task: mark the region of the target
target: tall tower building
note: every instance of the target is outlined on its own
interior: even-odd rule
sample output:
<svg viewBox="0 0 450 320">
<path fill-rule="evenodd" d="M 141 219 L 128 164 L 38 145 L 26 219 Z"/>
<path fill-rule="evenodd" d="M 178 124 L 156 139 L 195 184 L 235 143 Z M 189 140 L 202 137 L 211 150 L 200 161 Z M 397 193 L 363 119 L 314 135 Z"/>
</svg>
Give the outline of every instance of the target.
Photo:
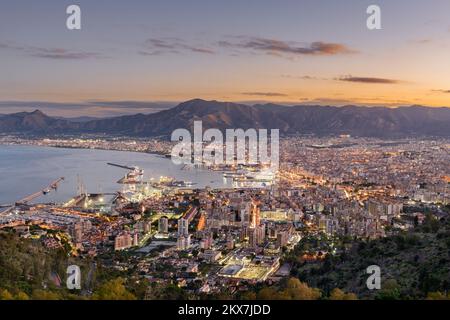
<svg viewBox="0 0 450 320">
<path fill-rule="evenodd" d="M 188 219 L 182 218 L 181 217 L 178 221 L 178 236 L 187 236 L 189 233 L 188 229 L 189 225 L 189 223 Z"/>
<path fill-rule="evenodd" d="M 258 203 L 252 202 L 251 205 L 250 224 L 250 226 L 254 228 L 260 225 L 260 209 L 257 204 Z"/>
<path fill-rule="evenodd" d="M 168 218 L 166 217 L 161 217 L 158 222 L 158 232 L 161 233 L 168 233 Z"/>
<path fill-rule="evenodd" d="M 191 244 L 191 236 L 189 235 L 185 236 L 183 235 L 179 235 L 177 241 L 177 249 L 180 250 L 186 250 L 190 248 Z"/>
</svg>

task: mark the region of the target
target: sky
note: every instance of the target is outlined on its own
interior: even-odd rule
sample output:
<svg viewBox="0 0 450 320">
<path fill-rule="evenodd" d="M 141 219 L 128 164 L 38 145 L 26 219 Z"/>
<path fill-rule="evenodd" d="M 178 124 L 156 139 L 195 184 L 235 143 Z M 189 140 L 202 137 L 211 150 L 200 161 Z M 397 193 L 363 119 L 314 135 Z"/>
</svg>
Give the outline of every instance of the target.
<svg viewBox="0 0 450 320">
<path fill-rule="evenodd" d="M 398 106 L 403 105 L 450 106 L 450 0 L 349 0 L 345 1 L 335 0 L 130 0 L 126 1 L 104 0 L 67 0 L 13 1 L 0 0 L 0 114 L 38 108 L 52 115 L 69 116 L 104 116 L 140 112 L 147 113 L 154 112 L 193 98 L 251 103 L 272 102 L 287 104 L 368 105 Z M 81 7 L 81 30 L 68 30 L 66 26 L 66 8 L 73 3 Z M 380 5 L 382 30 L 368 30 L 366 8 L 372 4 Z"/>
</svg>

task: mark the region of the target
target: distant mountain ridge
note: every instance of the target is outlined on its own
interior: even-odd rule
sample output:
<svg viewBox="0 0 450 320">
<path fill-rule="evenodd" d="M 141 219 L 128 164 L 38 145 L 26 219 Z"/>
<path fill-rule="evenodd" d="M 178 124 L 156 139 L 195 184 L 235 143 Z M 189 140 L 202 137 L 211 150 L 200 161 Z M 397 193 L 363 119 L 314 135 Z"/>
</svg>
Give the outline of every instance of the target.
<svg viewBox="0 0 450 320">
<path fill-rule="evenodd" d="M 417 106 L 392 108 L 378 107 L 345 106 L 341 107 L 312 105 L 286 106 L 271 104 L 247 105 L 243 104 L 195 99 L 180 104 L 170 109 L 150 114 L 140 114 L 82 121 L 49 117 L 40 111 L 26 112 L 4 115 L 0 115 L 0 133 L 54 134 L 59 133 L 102 133 L 133 136 L 170 136 L 174 129 L 183 128 L 191 129 L 195 120 L 201 120 L 204 128 L 233 129 L 240 128 L 244 129 L 253 128 L 280 129 L 280 134 L 304 134 L 327 135 L 350 134 L 354 136 L 391 138 L 395 137 L 416 136 L 427 136 L 450 137 L 450 108 L 436 108 Z"/>
<path fill-rule="evenodd" d="M 36 110 L 32 112 L 23 112 L 4 115 L 0 115 L 0 132 L 5 133 L 15 132 L 24 133 L 33 133 L 56 132 L 60 130 L 75 129 L 72 122 L 65 120 L 49 117 L 39 110 Z"/>
</svg>

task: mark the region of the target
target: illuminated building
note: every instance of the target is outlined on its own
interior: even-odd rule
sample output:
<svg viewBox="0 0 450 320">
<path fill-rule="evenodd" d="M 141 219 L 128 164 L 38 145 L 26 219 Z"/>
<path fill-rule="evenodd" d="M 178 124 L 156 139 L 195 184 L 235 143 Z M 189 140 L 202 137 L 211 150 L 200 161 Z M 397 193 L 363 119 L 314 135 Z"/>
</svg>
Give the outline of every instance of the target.
<svg viewBox="0 0 450 320">
<path fill-rule="evenodd" d="M 260 209 L 255 202 L 252 202 L 251 205 L 250 224 L 251 227 L 255 227 L 260 225 Z"/>
<path fill-rule="evenodd" d="M 289 235 L 287 231 L 279 231 L 277 235 L 277 246 L 280 248 L 286 245 L 288 241 L 289 237 Z"/>
<path fill-rule="evenodd" d="M 260 225 L 254 228 L 249 229 L 249 245 L 252 247 L 257 247 L 265 242 L 265 225 L 263 224 Z"/>
<path fill-rule="evenodd" d="M 220 251 L 212 250 L 206 250 L 203 255 L 204 259 L 212 263 L 215 262 L 221 258 L 221 253 Z"/>
<path fill-rule="evenodd" d="M 158 222 L 158 232 L 161 233 L 168 233 L 168 218 L 164 216 L 160 218 Z"/>
<path fill-rule="evenodd" d="M 178 221 L 178 236 L 187 236 L 189 233 L 188 229 L 189 225 L 189 220 L 185 218 L 180 218 Z"/>
<path fill-rule="evenodd" d="M 191 235 L 184 236 L 182 235 L 178 237 L 177 242 L 177 249 L 180 250 L 186 250 L 190 248 L 191 244 Z"/>
<path fill-rule="evenodd" d="M 230 234 L 228 234 L 227 237 L 226 243 L 226 247 L 229 251 L 230 250 L 234 249 L 234 245 L 235 245 L 233 236 Z"/>
<path fill-rule="evenodd" d="M 209 249 L 211 246 L 213 242 L 213 238 L 211 233 L 208 233 L 200 242 L 200 247 L 203 249 Z"/>
<path fill-rule="evenodd" d="M 133 240 L 131 236 L 128 232 L 125 232 L 121 234 L 117 236 L 116 235 L 114 247 L 115 251 L 122 250 L 129 248 L 133 245 Z"/>
<path fill-rule="evenodd" d="M 138 246 L 139 242 L 139 240 L 138 233 L 134 233 L 133 238 L 133 246 Z"/>
</svg>

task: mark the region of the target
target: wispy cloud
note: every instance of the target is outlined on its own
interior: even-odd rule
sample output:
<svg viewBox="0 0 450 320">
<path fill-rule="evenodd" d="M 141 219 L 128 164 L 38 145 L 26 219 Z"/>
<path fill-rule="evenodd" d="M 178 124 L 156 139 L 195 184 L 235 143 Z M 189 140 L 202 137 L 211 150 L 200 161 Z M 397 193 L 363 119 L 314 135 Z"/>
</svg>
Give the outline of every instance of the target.
<svg viewBox="0 0 450 320">
<path fill-rule="evenodd" d="M 258 37 L 247 37 L 241 36 L 237 37 L 230 37 L 234 40 L 224 40 L 217 42 L 220 47 L 250 50 L 256 52 L 261 52 L 274 55 L 288 55 L 292 56 L 307 55 L 313 56 L 326 55 L 333 55 L 354 53 L 358 52 L 343 44 L 318 41 L 310 43 L 302 43 L 290 41 L 285 41 L 274 39 Z"/>
<path fill-rule="evenodd" d="M 98 53 L 90 52 L 83 52 L 71 51 L 63 49 L 57 48 L 52 49 L 38 48 L 34 48 L 30 55 L 35 57 L 51 59 L 66 60 L 77 60 L 94 59 L 105 58 L 104 56 Z"/>
<path fill-rule="evenodd" d="M 393 79 L 373 77 L 358 77 L 350 75 L 344 76 L 334 77 L 320 77 L 309 75 L 300 75 L 298 76 L 294 75 L 284 74 L 280 76 L 283 78 L 292 79 L 306 80 L 325 81 L 340 81 L 357 83 L 374 84 L 395 84 L 404 83 L 404 81 L 397 80 Z"/>
<path fill-rule="evenodd" d="M 323 105 L 346 106 L 353 105 L 353 106 L 382 107 L 395 107 L 403 105 L 409 105 L 413 103 L 409 100 L 395 99 L 391 99 L 384 97 L 352 97 L 344 99 L 335 98 L 329 97 L 319 97 L 314 99 L 309 99 L 300 103 L 300 105 Z"/>
<path fill-rule="evenodd" d="M 308 80 L 329 80 L 331 79 L 320 77 L 308 75 L 296 75 L 282 74 L 281 77 L 284 78 L 291 79 Z"/>
<path fill-rule="evenodd" d="M 343 99 L 331 98 L 323 97 L 319 97 L 317 98 L 311 99 L 307 99 L 300 103 L 298 104 L 301 105 L 346 105 L 354 103 L 354 101 L 350 99 Z"/>
<path fill-rule="evenodd" d="M 431 90 L 434 92 L 445 93 L 449 93 L 450 95 L 450 90 L 442 89 L 438 90 L 440 89 L 436 90 Z"/>
<path fill-rule="evenodd" d="M 146 40 L 144 46 L 143 50 L 138 51 L 139 54 L 144 55 L 160 55 L 169 53 L 174 54 L 179 54 L 185 52 L 190 52 L 206 54 L 213 54 L 216 52 L 211 48 L 199 45 L 192 45 L 181 39 L 172 37 L 165 38 L 151 38 Z"/>
<path fill-rule="evenodd" d="M 263 53 L 269 55 L 287 58 L 291 58 L 302 55 L 316 56 L 325 55 L 334 55 L 354 53 L 357 51 L 350 48 L 343 44 L 337 43 L 331 43 L 318 41 L 310 43 L 289 42 L 280 40 L 258 37 L 236 36 L 228 36 L 223 39 L 214 43 L 210 43 L 206 45 L 201 43 L 189 43 L 188 41 L 174 37 L 150 38 L 145 41 L 142 49 L 138 51 L 139 54 L 153 56 L 153 55 L 174 54 L 179 54 L 189 52 L 208 54 L 215 54 L 219 52 L 227 52 L 233 55 L 239 55 L 243 53 Z"/>
<path fill-rule="evenodd" d="M 253 96 L 273 97 L 285 97 L 289 95 L 285 94 L 276 92 L 243 92 L 242 95 Z"/>
<path fill-rule="evenodd" d="M 105 56 L 99 53 L 83 51 L 70 50 L 62 48 L 47 48 L 34 46 L 24 45 L 20 45 L 13 43 L 0 43 L 0 49 L 11 50 L 25 54 L 33 57 L 49 59 L 64 60 L 76 60 L 95 59 L 106 58 Z"/>
<path fill-rule="evenodd" d="M 397 84 L 402 82 L 402 81 L 391 79 L 384 78 L 368 77 L 360 77 L 348 76 L 345 76 L 335 79 L 339 81 L 352 82 L 358 83 L 375 84 Z"/>
</svg>

